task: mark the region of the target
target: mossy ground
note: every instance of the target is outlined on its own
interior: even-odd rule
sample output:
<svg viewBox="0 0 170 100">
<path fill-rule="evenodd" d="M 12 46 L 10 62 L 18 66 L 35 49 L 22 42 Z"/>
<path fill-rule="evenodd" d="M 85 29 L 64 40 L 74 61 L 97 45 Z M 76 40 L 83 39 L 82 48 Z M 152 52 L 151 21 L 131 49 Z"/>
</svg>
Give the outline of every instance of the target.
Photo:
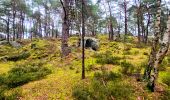
<svg viewBox="0 0 170 100">
<path fill-rule="evenodd" d="M 36 39 L 32 41 L 27 40 L 21 41 L 23 47 L 19 49 L 16 49 L 9 46 L 0 46 L 0 57 L 15 55 L 27 50 L 31 54 L 28 58 L 16 61 L 0 61 L 0 74 L 6 73 L 13 67 L 17 64 L 23 64 L 31 62 L 41 62 L 47 67 L 52 70 L 52 74 L 49 75 L 41 80 L 33 81 L 18 87 L 9 89 L 4 92 L 5 96 L 10 98 L 11 96 L 16 95 L 18 99 L 25 100 L 57 100 L 55 99 L 64 100 L 70 100 L 74 99 L 72 95 L 73 87 L 80 82 L 84 82 L 88 83 L 92 79 L 95 72 L 101 72 L 102 68 L 106 71 L 110 71 L 122 74 L 124 81 L 132 85 L 135 91 L 132 99 L 136 100 L 138 98 L 148 99 L 155 100 L 160 97 L 161 93 L 157 92 L 152 94 L 146 87 L 144 82 L 138 82 L 135 75 L 138 74 L 143 74 L 144 70 L 144 63 L 148 62 L 148 57 L 150 50 L 149 46 L 140 46 L 137 43 L 135 38 L 129 38 L 126 43 L 122 42 L 113 42 L 109 41 L 105 35 L 97 36 L 100 41 L 100 47 L 98 51 L 94 51 L 87 48 L 85 52 L 86 80 L 81 80 L 81 48 L 76 47 L 78 39 L 77 37 L 71 37 L 69 40 L 69 44 L 71 47 L 71 52 L 68 57 L 61 59 L 60 46 L 60 39 Z M 98 54 L 106 53 L 107 52 L 111 52 L 111 56 L 122 58 L 118 62 L 121 64 L 102 64 L 95 62 L 98 58 L 94 56 Z M 122 71 L 121 63 L 124 61 L 128 62 L 135 67 L 129 72 L 131 74 L 125 75 L 120 72 Z M 162 77 L 164 77 L 164 73 L 168 72 L 169 68 L 168 63 L 164 66 L 168 69 L 161 71 L 159 77 L 158 81 L 161 87 L 165 85 L 162 83 Z M 35 48 L 31 48 L 32 43 L 36 45 Z"/>
</svg>

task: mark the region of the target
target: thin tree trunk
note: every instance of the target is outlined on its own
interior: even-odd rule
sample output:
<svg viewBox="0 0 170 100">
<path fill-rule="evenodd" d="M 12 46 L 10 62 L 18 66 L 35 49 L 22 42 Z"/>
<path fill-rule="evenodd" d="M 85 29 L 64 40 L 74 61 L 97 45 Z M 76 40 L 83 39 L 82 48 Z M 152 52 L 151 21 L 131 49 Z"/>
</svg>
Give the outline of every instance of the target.
<svg viewBox="0 0 170 100">
<path fill-rule="evenodd" d="M 12 21 L 13 25 L 13 40 L 14 42 L 16 37 L 15 26 L 15 20 L 16 14 L 15 7 L 13 7 L 13 23 Z"/>
<path fill-rule="evenodd" d="M 52 37 L 54 37 L 54 22 L 52 20 Z"/>
<path fill-rule="evenodd" d="M 140 19 L 141 23 L 142 35 L 141 40 L 142 38 L 142 42 L 144 42 L 145 32 L 145 28 L 143 20 L 143 15 L 142 12 L 140 18 L 141 16 L 141 21 Z"/>
<path fill-rule="evenodd" d="M 125 17 L 125 33 L 124 42 L 126 40 L 127 32 L 127 4 L 126 0 L 124 0 L 124 5 Z"/>
<path fill-rule="evenodd" d="M 45 36 L 47 37 L 48 36 L 47 33 L 47 15 L 48 9 L 46 4 L 47 4 L 47 1 L 46 3 L 45 5 L 44 3 L 45 11 L 45 23 L 44 28 Z"/>
<path fill-rule="evenodd" d="M 141 40 L 141 34 L 140 31 L 141 33 L 140 24 L 140 19 L 141 7 L 141 3 L 138 7 L 138 5 L 136 0 L 135 1 L 135 3 L 137 7 L 137 23 L 138 37 L 138 44 L 140 44 Z M 139 2 L 141 1 L 138 0 L 138 1 Z"/>
<path fill-rule="evenodd" d="M 21 10 L 20 12 L 20 16 L 19 29 L 19 38 L 21 41 L 23 33 L 22 28 L 23 30 L 22 25 L 22 18 L 23 14 Z"/>
<path fill-rule="evenodd" d="M 42 34 L 41 23 L 41 19 L 39 17 L 39 34 L 41 34 L 40 38 L 41 36 L 41 39 L 43 35 Z"/>
<path fill-rule="evenodd" d="M 140 23 L 139 18 L 137 18 L 137 22 L 138 30 L 138 43 L 142 42 L 141 41 L 141 37 L 140 30 Z"/>
<path fill-rule="evenodd" d="M 24 30 L 25 32 L 24 28 L 24 24 L 25 14 L 23 13 L 21 17 L 21 24 L 22 36 L 24 39 Z"/>
<path fill-rule="evenodd" d="M 146 45 L 148 41 L 149 28 L 150 22 L 150 13 L 148 11 L 148 19 L 146 29 L 145 42 Z"/>
<path fill-rule="evenodd" d="M 120 38 L 121 25 L 119 22 L 118 27 L 118 34 L 116 35 L 118 35 L 116 40 L 119 40 Z M 120 20 L 122 18 L 121 13 L 120 11 Z"/>
<path fill-rule="evenodd" d="M 85 47 L 83 46 L 85 46 L 84 42 L 85 32 L 84 17 L 84 13 L 83 12 L 85 11 L 84 8 L 85 7 L 84 0 L 82 0 L 82 79 L 85 79 Z"/>
<path fill-rule="evenodd" d="M 109 24 L 109 28 L 110 40 L 113 40 L 114 33 L 113 30 L 112 18 L 112 14 L 110 4 L 111 3 L 107 2 L 109 7 L 110 19 Z"/>
<path fill-rule="evenodd" d="M 10 37 L 9 33 L 10 35 L 9 30 L 9 22 L 10 20 L 8 15 L 7 24 L 7 31 L 6 29 L 7 35 L 7 39 L 8 43 L 10 41 Z"/>
</svg>

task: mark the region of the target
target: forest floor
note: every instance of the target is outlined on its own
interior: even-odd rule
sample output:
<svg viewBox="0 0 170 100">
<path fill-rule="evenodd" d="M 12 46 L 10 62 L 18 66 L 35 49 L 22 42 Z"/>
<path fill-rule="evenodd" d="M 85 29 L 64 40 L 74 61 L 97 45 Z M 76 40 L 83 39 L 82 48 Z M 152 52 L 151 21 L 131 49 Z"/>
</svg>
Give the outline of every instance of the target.
<svg viewBox="0 0 170 100">
<path fill-rule="evenodd" d="M 69 44 L 71 47 L 71 52 L 68 57 L 61 59 L 60 48 L 60 44 L 61 44 L 59 39 L 35 39 L 31 42 L 30 40 L 24 40 L 19 42 L 22 44 L 22 48 L 14 48 L 9 45 L 0 45 L 0 87 L 6 87 L 0 91 L 0 98 L 8 100 L 16 99 L 23 100 L 69 100 L 76 99 L 83 100 L 87 100 L 95 99 L 93 100 L 115 99 L 128 100 L 126 99 L 135 100 L 139 100 L 150 99 L 148 100 L 170 99 L 166 91 L 170 89 L 167 84 L 162 81 L 167 74 L 169 73 L 170 69 L 170 62 L 169 55 L 166 57 L 161 66 L 159 75 L 158 84 L 158 91 L 153 93 L 148 89 L 146 87 L 146 83 L 142 81 L 142 75 L 146 66 L 148 59 L 150 51 L 150 47 L 143 44 L 138 45 L 135 37 L 128 37 L 127 41 L 126 43 L 120 42 L 110 42 L 105 35 L 102 35 L 97 37 L 100 41 L 100 47 L 98 51 L 94 51 L 90 49 L 86 49 L 85 54 L 86 78 L 85 80 L 81 80 L 81 48 L 76 47 L 78 39 L 77 37 L 70 37 Z M 6 86 L 6 84 L 10 83 L 9 80 L 1 82 L 1 80 L 9 76 L 11 70 L 17 66 L 28 65 L 31 63 L 41 63 L 41 65 L 51 70 L 51 73 L 42 78 L 34 80 L 27 81 L 23 83 L 13 87 Z M 104 79 L 99 86 L 95 83 L 96 89 L 92 86 L 89 85 L 92 84 L 93 80 L 97 73 L 103 74 L 101 76 L 106 72 L 112 72 L 116 75 L 120 75 L 121 79 L 119 82 L 113 81 L 119 83 L 114 85 L 113 86 L 112 82 Z M 15 59 L 16 56 L 21 54 L 24 52 L 29 52 L 30 56 L 26 57 L 21 56 L 20 59 Z M 105 94 L 104 90 L 100 90 L 102 84 L 105 88 L 110 86 L 113 90 L 106 89 L 106 95 L 102 95 L 102 93 Z M 82 92 L 81 87 L 82 84 L 89 89 L 90 93 L 83 89 L 84 92 Z M 92 96 L 87 97 L 88 93 L 95 96 Z M 17 80 L 12 80 L 11 84 L 15 82 Z M 125 84 L 121 89 L 121 83 Z M 75 86 L 81 86 L 76 90 Z M 9 58 L 11 57 L 14 59 L 7 59 L 5 58 Z M 22 76 L 22 73 L 18 74 Z M 32 73 L 27 75 L 33 75 Z M 128 91 L 130 93 L 124 93 Z M 107 79 L 108 77 L 103 76 Z"/>
</svg>

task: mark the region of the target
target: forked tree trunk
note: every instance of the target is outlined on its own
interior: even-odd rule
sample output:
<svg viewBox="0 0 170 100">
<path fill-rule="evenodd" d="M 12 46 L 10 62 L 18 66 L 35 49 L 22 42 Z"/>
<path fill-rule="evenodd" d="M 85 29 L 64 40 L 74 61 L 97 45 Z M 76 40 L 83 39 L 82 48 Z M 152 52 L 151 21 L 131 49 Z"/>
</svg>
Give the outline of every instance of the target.
<svg viewBox="0 0 170 100">
<path fill-rule="evenodd" d="M 157 17 L 155 24 L 155 32 L 153 41 L 151 51 L 149 58 L 148 65 L 146 67 L 144 74 L 144 78 L 145 80 L 149 80 L 151 77 L 151 70 L 153 69 L 154 63 L 156 57 L 156 53 L 158 50 L 159 39 L 160 31 L 160 20 L 161 10 L 160 3 L 161 5 L 161 0 L 157 0 L 157 10 L 156 19 Z"/>
<path fill-rule="evenodd" d="M 153 74 L 151 79 L 153 80 L 150 80 L 150 85 L 151 83 L 152 89 L 156 90 L 153 88 L 155 88 L 157 77 L 158 79 L 158 68 L 162 62 L 164 58 L 165 57 L 169 47 L 170 37 L 170 13 L 169 16 L 167 24 L 167 28 L 164 34 L 163 39 L 161 42 L 160 48 L 156 55 L 156 58 L 154 62 L 153 69 Z"/>
<path fill-rule="evenodd" d="M 159 50 L 158 49 L 158 43 L 160 36 L 160 20 L 161 10 L 160 3 L 161 5 L 161 0 L 157 0 L 158 11 L 157 12 L 157 20 L 155 24 L 155 32 L 156 30 L 155 37 L 153 43 L 152 49 L 148 65 L 145 72 L 145 79 L 149 78 L 148 85 L 152 91 L 155 91 L 156 83 L 158 76 L 158 68 L 162 62 L 167 52 L 169 47 L 170 37 L 170 15 L 169 13 L 169 17 L 168 19 L 166 32 L 165 32 L 162 40 L 161 43 Z M 153 75 L 151 75 L 151 70 L 153 70 Z"/>
</svg>

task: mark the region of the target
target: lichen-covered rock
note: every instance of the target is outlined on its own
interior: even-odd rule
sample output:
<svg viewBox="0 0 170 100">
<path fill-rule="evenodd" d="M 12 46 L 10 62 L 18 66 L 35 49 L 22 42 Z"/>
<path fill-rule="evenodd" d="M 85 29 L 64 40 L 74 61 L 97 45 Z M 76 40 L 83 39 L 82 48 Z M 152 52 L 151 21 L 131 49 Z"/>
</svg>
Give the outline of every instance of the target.
<svg viewBox="0 0 170 100">
<path fill-rule="evenodd" d="M 85 37 L 84 40 L 84 44 L 85 48 L 90 48 L 96 51 L 97 49 L 98 51 L 99 45 L 99 41 L 97 39 L 90 37 Z M 82 41 L 83 40 L 79 39 L 78 46 L 82 46 Z"/>
<path fill-rule="evenodd" d="M 9 44 L 8 41 L 4 40 L 2 41 L 0 41 L 0 45 L 5 45 Z"/>
<path fill-rule="evenodd" d="M 9 43 L 12 47 L 17 48 L 23 47 L 21 45 L 21 44 L 15 41 L 10 41 Z"/>
</svg>

